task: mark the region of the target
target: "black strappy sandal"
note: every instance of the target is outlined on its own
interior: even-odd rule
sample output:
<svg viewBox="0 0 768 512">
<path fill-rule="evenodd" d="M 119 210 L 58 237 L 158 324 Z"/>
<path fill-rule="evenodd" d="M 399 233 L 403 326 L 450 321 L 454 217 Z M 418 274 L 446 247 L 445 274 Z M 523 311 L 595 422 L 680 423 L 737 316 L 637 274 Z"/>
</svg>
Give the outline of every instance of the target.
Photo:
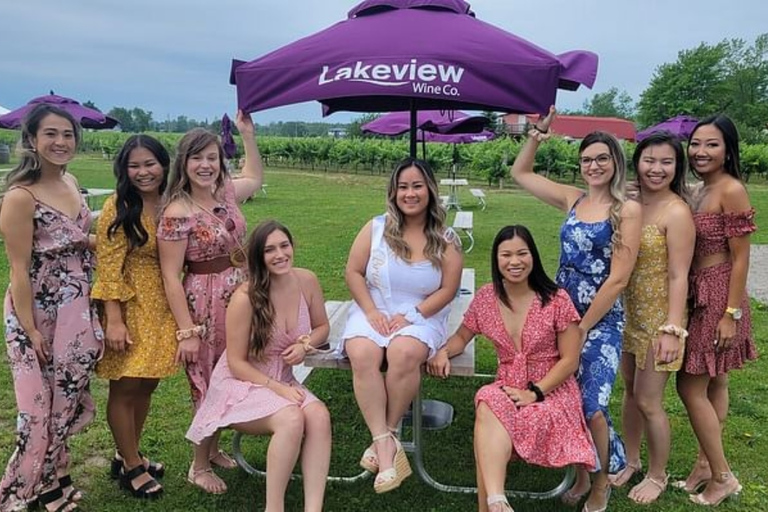
<svg viewBox="0 0 768 512">
<path fill-rule="evenodd" d="M 48 511 L 47 505 L 55 502 L 64 498 L 64 495 L 61 488 L 56 488 L 56 489 L 43 493 L 36 499 L 28 504 L 28 510 L 39 510 Z M 68 512 L 77 512 L 81 510 L 74 501 L 66 500 L 54 510 L 48 512 L 64 512 L 65 510 Z"/>
<path fill-rule="evenodd" d="M 120 487 L 130 492 L 133 497 L 141 499 L 148 499 L 153 500 L 159 498 L 163 492 L 163 487 L 153 490 L 149 490 L 160 485 L 153 477 L 138 488 L 133 487 L 133 480 L 145 473 L 149 473 L 142 463 L 129 471 L 126 472 L 124 468 L 120 475 L 119 482 Z"/>
<path fill-rule="evenodd" d="M 142 461 L 147 461 L 147 464 L 145 468 L 150 475 L 151 476 L 156 479 L 162 479 L 165 473 L 165 467 L 163 464 L 152 461 L 144 456 L 140 451 L 139 455 Z M 110 469 L 110 475 L 111 479 L 116 480 L 120 478 L 121 471 L 123 467 L 123 458 L 119 452 L 116 452 L 114 457 L 111 462 Z"/>
</svg>

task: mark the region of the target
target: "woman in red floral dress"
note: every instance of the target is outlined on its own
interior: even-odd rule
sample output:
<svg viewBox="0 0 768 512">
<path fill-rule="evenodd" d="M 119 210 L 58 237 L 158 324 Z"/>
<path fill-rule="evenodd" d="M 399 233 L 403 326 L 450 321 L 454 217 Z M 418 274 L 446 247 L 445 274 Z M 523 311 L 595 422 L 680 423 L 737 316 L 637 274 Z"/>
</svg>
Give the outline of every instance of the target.
<svg viewBox="0 0 768 512">
<path fill-rule="evenodd" d="M 495 237 L 492 252 L 492 283 L 480 288 L 465 314 L 463 323 L 442 349 L 428 363 L 428 373 L 446 378 L 450 371 L 450 357 L 460 354 L 475 335 L 481 334 L 492 340 L 498 356 L 498 368 L 495 382 L 481 388 L 475 396 L 476 412 L 474 446 L 477 469 L 479 510 L 497 512 L 512 511 L 504 495 L 507 461 L 519 458 L 530 464 L 556 468 L 577 464 L 594 471 L 597 463 L 593 442 L 582 411 L 580 390 L 574 376 L 578 367 L 581 335 L 578 326 L 580 319 L 567 293 L 559 288 L 545 273 L 534 240 L 526 227 L 506 226 Z"/>
</svg>

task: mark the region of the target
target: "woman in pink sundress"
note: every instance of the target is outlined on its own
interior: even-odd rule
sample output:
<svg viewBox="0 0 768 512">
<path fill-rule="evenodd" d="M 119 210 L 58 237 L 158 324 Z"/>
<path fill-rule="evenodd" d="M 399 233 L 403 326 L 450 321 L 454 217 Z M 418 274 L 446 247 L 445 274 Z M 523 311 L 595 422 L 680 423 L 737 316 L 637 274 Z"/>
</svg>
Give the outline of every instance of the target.
<svg viewBox="0 0 768 512">
<path fill-rule="evenodd" d="M 209 439 L 221 428 L 230 427 L 250 435 L 271 435 L 267 459 L 266 512 L 283 511 L 285 491 L 300 452 L 304 487 L 304 511 L 321 512 L 330 459 L 331 443 L 330 415 L 324 404 L 293 378 L 292 366 L 302 363 L 306 354 L 327 340 L 329 328 L 322 291 L 315 275 L 307 270 L 293 267 L 293 240 L 287 228 L 274 221 L 267 221 L 256 227 L 249 238 L 247 251 L 250 280 L 236 290 L 227 309 L 227 349 L 213 373 L 207 394 L 187 434 L 187 438 L 197 444 Z"/>
<path fill-rule="evenodd" d="M 93 264 L 88 232 L 92 220 L 76 181 L 65 169 L 74 157 L 80 134 L 78 124 L 67 112 L 49 105 L 40 105 L 29 113 L 22 126 L 21 161 L 9 174 L 0 212 L 0 225 L 11 269 L 10 284 L 5 300 L 5 336 L 18 407 L 16 447 L 0 483 L 0 511 L 21 510 L 38 503 L 48 510 L 67 512 L 75 511 L 82 494 L 73 487 L 69 472 L 68 438 L 83 429 L 94 418 L 94 405 L 88 389 L 91 373 L 102 352 L 103 337 L 96 312 L 90 303 L 90 286 Z"/>
<path fill-rule="evenodd" d="M 683 367 L 677 376 L 677 390 L 686 407 L 690 421 L 699 443 L 698 459 L 686 480 L 673 484 L 687 492 L 694 503 L 706 506 L 715 505 L 740 492 L 742 487 L 732 472 L 725 456 L 722 435 L 728 410 L 728 372 L 757 357 L 756 347 L 752 336 L 749 303 L 746 288 L 750 251 L 750 234 L 756 230 L 753 209 L 745 186 L 740 177 L 738 133 L 732 121 L 724 115 L 716 115 L 699 122 L 689 138 L 688 153 L 690 167 L 703 183 L 694 195 L 692 206 L 697 237 L 690 279 L 690 291 L 693 301 L 688 327 L 689 334 Z"/>
<path fill-rule="evenodd" d="M 477 476 L 479 510 L 497 512 L 512 511 L 504 493 L 504 484 L 509 460 L 522 459 L 526 463 L 555 468 L 575 464 L 594 472 L 597 462 L 594 444 L 581 407 L 581 394 L 574 375 L 579 364 L 581 332 L 578 326 L 580 318 L 567 293 L 558 287 L 545 273 L 534 240 L 526 227 L 516 225 L 502 228 L 494 240 L 492 251 L 492 283 L 480 288 L 471 303 L 458 330 L 426 365 L 430 374 L 445 378 L 450 373 L 450 358 L 461 353 L 474 336 L 481 334 L 493 341 L 499 363 L 495 382 L 481 388 L 475 396 L 476 412 L 474 442 Z"/>
<path fill-rule="evenodd" d="M 254 136 L 254 125 L 249 116 L 239 111 L 235 122 L 242 135 L 246 158 L 245 166 L 239 178 L 233 181 L 228 174 L 220 142 L 215 134 L 202 129 L 193 129 L 180 140 L 165 195 L 167 205 L 163 213 L 158 230 L 158 245 L 162 275 L 168 302 L 178 327 L 176 360 L 185 365 L 195 411 L 205 396 L 212 371 L 225 349 L 225 322 L 226 308 L 233 291 L 245 279 L 244 258 L 242 247 L 246 226 L 238 205 L 261 187 L 263 169 Z M 194 461 L 187 476 L 190 482 L 210 493 L 225 493 L 226 485 L 211 469 L 211 464 L 226 468 L 236 468 L 234 460 L 218 448 L 218 435 L 196 447 Z"/>
</svg>

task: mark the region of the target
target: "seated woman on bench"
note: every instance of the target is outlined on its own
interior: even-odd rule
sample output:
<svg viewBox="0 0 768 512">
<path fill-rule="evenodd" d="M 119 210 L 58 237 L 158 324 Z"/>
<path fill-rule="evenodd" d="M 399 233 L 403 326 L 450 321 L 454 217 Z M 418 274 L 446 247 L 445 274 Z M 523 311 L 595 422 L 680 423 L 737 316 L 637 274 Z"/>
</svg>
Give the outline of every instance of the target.
<svg viewBox="0 0 768 512">
<path fill-rule="evenodd" d="M 359 465 L 375 474 L 374 489 L 378 494 L 395 489 L 412 472 L 400 441 L 392 434 L 420 387 L 420 367 L 447 339 L 448 306 L 459 288 L 463 263 L 458 238 L 445 224 L 446 212 L 440 205 L 437 185 L 431 170 L 425 162 L 410 158 L 400 163 L 393 172 L 388 186 L 387 213 L 368 222 L 356 237 L 350 252 L 346 270 L 346 281 L 354 300 L 338 350 L 348 355 L 352 369 L 355 396 L 374 442 L 364 453 Z M 387 365 L 386 377 L 382 376 L 380 368 L 386 359 Z"/>
<path fill-rule="evenodd" d="M 481 388 L 475 396 L 476 412 L 474 439 L 479 507 L 479 511 L 504 512 L 512 510 L 504 494 L 507 464 L 512 459 L 522 459 L 526 463 L 555 468 L 578 464 L 593 471 L 597 463 L 594 445 L 581 408 L 581 396 L 574 374 L 578 368 L 580 349 L 579 317 L 567 293 L 559 288 L 545 273 L 534 241 L 527 228 L 517 225 L 502 228 L 493 242 L 492 283 L 480 288 L 471 303 L 458 330 L 427 364 L 429 374 L 445 378 L 450 374 L 450 358 L 461 353 L 474 336 L 481 334 L 493 341 L 499 363 L 495 382 Z"/>
<path fill-rule="evenodd" d="M 293 377 L 292 366 L 300 364 L 308 352 L 325 343 L 330 331 L 322 291 L 316 276 L 308 270 L 293 267 L 293 240 L 287 228 L 274 221 L 266 221 L 256 227 L 247 242 L 247 259 L 250 279 L 236 289 L 227 308 L 226 325 L 227 340 L 226 350 L 213 371 L 208 391 L 187 434 L 187 438 L 197 444 L 215 434 L 219 428 L 230 427 L 250 435 L 271 435 L 267 456 L 266 511 L 284 510 L 284 495 L 292 472 L 301 451 L 305 511 L 321 512 L 330 460 L 331 442 L 330 415 L 324 404 Z"/>
</svg>

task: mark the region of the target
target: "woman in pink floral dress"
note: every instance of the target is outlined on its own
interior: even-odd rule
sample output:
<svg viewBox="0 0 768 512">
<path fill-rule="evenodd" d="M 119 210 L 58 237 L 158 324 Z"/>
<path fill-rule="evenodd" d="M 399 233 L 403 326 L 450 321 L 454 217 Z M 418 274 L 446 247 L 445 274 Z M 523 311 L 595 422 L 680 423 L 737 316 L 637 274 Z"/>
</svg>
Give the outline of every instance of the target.
<svg viewBox="0 0 768 512">
<path fill-rule="evenodd" d="M 195 410 L 199 407 L 207 391 L 212 371 L 225 349 L 225 309 L 234 290 L 245 278 L 243 243 L 246 229 L 245 220 L 238 205 L 260 188 L 263 174 L 262 166 L 254 136 L 254 126 L 249 116 L 239 112 L 236 121 L 243 138 L 246 160 L 242 175 L 236 180 L 231 179 L 227 171 L 220 142 L 215 134 L 202 129 L 193 129 L 180 140 L 165 196 L 167 204 L 158 227 L 158 245 L 162 274 L 168 302 L 179 329 L 175 334 L 179 344 L 175 360 L 185 365 Z M 195 458 L 188 475 L 189 481 L 210 493 L 223 493 L 226 489 L 225 483 L 211 470 L 211 464 L 226 468 L 237 467 L 233 459 L 218 449 L 218 435 L 213 437 L 195 448 Z"/>
<path fill-rule="evenodd" d="M 90 285 L 93 263 L 88 234 L 92 218 L 76 181 L 65 169 L 74 157 L 79 136 L 78 124 L 67 112 L 49 105 L 40 105 L 29 113 L 23 124 L 20 162 L 7 176 L 7 188 L 0 212 L 0 225 L 11 269 L 10 284 L 5 300 L 5 336 L 18 407 L 16 447 L 0 483 L 0 511 L 22 510 L 34 500 L 48 510 L 67 512 L 76 511 L 81 494 L 73 488 L 69 473 L 68 438 L 83 429 L 94 418 L 94 405 L 88 389 L 91 373 L 102 352 L 103 336 L 96 312 L 90 303 Z"/>
<path fill-rule="evenodd" d="M 578 326 L 580 318 L 566 292 L 558 287 L 544 272 L 535 242 L 527 228 L 518 225 L 504 227 L 495 238 L 492 251 L 492 283 L 479 289 L 470 306 L 459 329 L 428 363 L 428 373 L 446 378 L 450 371 L 450 358 L 461 353 L 474 336 L 481 334 L 493 341 L 499 363 L 495 382 L 481 388 L 475 396 L 476 412 L 474 443 L 477 475 L 479 510 L 501 512 L 512 510 L 503 492 L 508 461 L 519 458 L 530 464 L 556 468 L 577 464 L 588 470 L 595 470 L 597 462 L 595 449 L 581 406 L 581 394 L 574 375 L 579 363 L 581 333 Z"/>
</svg>

